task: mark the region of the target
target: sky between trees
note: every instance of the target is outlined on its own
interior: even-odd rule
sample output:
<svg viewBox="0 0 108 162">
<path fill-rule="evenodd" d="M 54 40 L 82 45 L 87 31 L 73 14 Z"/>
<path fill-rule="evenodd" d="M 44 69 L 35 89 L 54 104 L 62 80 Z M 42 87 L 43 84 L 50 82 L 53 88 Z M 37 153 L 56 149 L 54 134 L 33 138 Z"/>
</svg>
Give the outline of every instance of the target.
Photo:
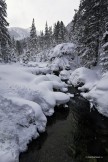
<svg viewBox="0 0 108 162">
<path fill-rule="evenodd" d="M 43 30 L 46 22 L 47 21 L 50 26 L 54 24 L 56 21 L 61 20 L 63 21 L 66 26 L 71 20 L 74 15 L 74 9 L 78 9 L 78 8 L 80 1 L 81 0 L 10 0 L 6 0 L 7 6 L 8 22 L 9 22 L 11 27 L 21 27 L 26 28 L 30 27 L 32 19 L 33 18 L 35 18 L 36 22 L 36 27 L 38 31 Z"/>
</svg>

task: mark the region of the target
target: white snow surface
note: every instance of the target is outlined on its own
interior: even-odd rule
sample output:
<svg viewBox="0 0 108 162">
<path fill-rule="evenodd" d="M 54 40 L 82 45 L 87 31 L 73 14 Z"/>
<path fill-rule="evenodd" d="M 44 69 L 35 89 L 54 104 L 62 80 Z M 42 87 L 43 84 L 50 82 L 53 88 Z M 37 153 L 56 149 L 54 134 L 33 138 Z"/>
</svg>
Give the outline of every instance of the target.
<svg viewBox="0 0 108 162">
<path fill-rule="evenodd" d="M 67 71 L 68 70 L 62 70 L 59 75 L 59 78 L 60 76 L 61 80 L 65 80 L 63 81 L 68 80 L 69 80 L 70 76 L 72 71 L 71 70 Z"/>
<path fill-rule="evenodd" d="M 102 73 L 100 78 L 100 74 L 99 71 L 95 69 L 96 70 L 92 70 L 82 67 L 77 69 L 71 74 L 70 79 L 70 84 L 71 82 L 74 86 L 78 86 L 78 89 L 84 92 L 81 92 L 81 95 L 90 101 L 91 105 L 95 105 L 95 106 L 100 113 L 103 114 L 103 115 L 108 117 L 108 72 L 102 75 Z M 82 86 L 79 84 L 81 83 L 85 84 Z M 85 92 L 85 90 L 88 90 L 88 92 Z M 79 87 L 80 86 L 82 87 Z"/>
<path fill-rule="evenodd" d="M 80 60 L 78 56 L 76 55 L 75 54 L 76 45 L 72 43 L 64 43 L 60 44 L 50 49 L 46 50 L 44 50 L 44 51 L 40 53 L 35 56 L 34 56 L 33 60 L 35 60 L 37 62 L 44 62 L 48 61 L 47 62 L 50 67 L 52 71 L 59 71 L 61 69 L 65 69 L 67 68 L 74 69 L 79 66 L 80 62 Z"/>
<path fill-rule="evenodd" d="M 48 59 L 52 61 L 51 68 L 54 71 L 58 71 L 60 69 L 67 69 L 65 68 L 75 69 L 80 63 L 79 57 L 76 55 L 75 54 L 76 45 L 72 43 L 63 43 L 61 44 L 60 44 L 56 46 L 51 50 L 50 51 L 48 55 Z"/>
<path fill-rule="evenodd" d="M 37 69 L 36 67 L 30 67 L 24 66 L 17 64 L 8 64 L 6 65 L 0 64 L 0 162 L 18 162 L 19 160 L 19 153 L 26 150 L 27 149 L 27 145 L 33 138 L 37 138 L 40 134 L 37 132 L 41 132 L 45 131 L 45 129 L 47 121 L 46 116 L 51 116 L 54 112 L 54 108 L 56 105 L 65 104 L 69 101 L 70 97 L 66 94 L 62 92 L 67 91 L 67 84 L 63 83 L 60 78 L 56 76 L 51 74 L 43 75 L 36 75 Z M 59 91 L 55 92 L 54 93 L 53 89 L 57 89 Z M 42 68 L 43 70 L 44 72 L 44 68 Z"/>
<path fill-rule="evenodd" d="M 55 57 L 60 57 L 64 55 L 64 54 L 68 54 L 66 55 L 71 54 L 72 54 L 75 49 L 75 44 L 71 43 L 63 43 L 61 44 L 60 44 L 55 47 L 51 50 L 49 54 L 50 58 Z"/>
<path fill-rule="evenodd" d="M 77 87 L 81 84 L 85 84 L 84 85 L 78 88 L 78 89 L 82 91 L 86 90 L 90 90 L 94 87 L 92 86 L 95 86 L 99 78 L 98 73 L 97 75 L 96 71 L 91 70 L 84 67 L 80 67 L 82 68 L 79 68 L 72 72 L 72 73 L 69 80 L 71 84 L 72 83 L 75 87 Z"/>
<path fill-rule="evenodd" d="M 103 114 L 103 115 L 108 117 L 108 71 L 107 74 L 106 72 L 93 88 L 90 92 L 86 93 L 82 93 L 82 96 L 86 98 L 93 104 L 94 104 L 98 111 Z"/>
</svg>

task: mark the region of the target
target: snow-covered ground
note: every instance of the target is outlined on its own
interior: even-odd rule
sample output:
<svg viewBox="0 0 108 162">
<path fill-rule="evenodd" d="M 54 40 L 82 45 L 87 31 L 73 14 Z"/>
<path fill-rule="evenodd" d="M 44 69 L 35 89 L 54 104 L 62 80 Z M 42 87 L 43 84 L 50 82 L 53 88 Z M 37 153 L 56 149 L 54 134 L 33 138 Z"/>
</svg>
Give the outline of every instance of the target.
<svg viewBox="0 0 108 162">
<path fill-rule="evenodd" d="M 46 66 L 36 67 L 23 66 L 18 64 L 8 64 L 6 65 L 0 64 L 0 162 L 18 162 L 19 160 L 19 153 L 26 150 L 27 149 L 27 145 L 33 138 L 37 138 L 40 134 L 37 132 L 41 132 L 45 131 L 47 120 L 46 116 L 51 116 L 54 112 L 54 108 L 56 105 L 65 104 L 69 101 L 70 98 L 68 94 L 62 93 L 67 91 L 67 84 L 63 83 L 60 78 L 52 74 L 43 75 L 39 73 L 46 73 L 49 71 L 46 71 Z M 59 91 L 54 91 L 54 89 L 56 89 Z M 37 73 L 41 75 L 36 75 Z"/>
<path fill-rule="evenodd" d="M 54 112 L 54 108 L 56 105 L 65 104 L 69 101 L 70 97 L 74 97 L 74 95 L 69 93 L 64 93 L 68 91 L 68 85 L 61 80 L 68 81 L 69 84 L 72 84 L 76 87 L 81 91 L 81 95 L 89 100 L 91 104 L 91 106 L 95 105 L 99 112 L 108 117 L 108 72 L 101 76 L 100 73 L 96 68 L 92 70 L 82 67 L 78 68 L 80 65 L 80 61 L 79 57 L 74 55 L 75 45 L 71 43 L 65 43 L 59 45 L 52 49 L 46 52 L 36 56 L 38 58 L 34 58 L 39 62 L 30 62 L 27 64 L 21 63 L 23 64 L 0 64 L 0 162 L 19 162 L 19 153 L 27 149 L 27 144 L 33 139 L 38 137 L 40 133 L 45 131 L 47 120 L 46 116 L 51 116 Z M 59 77 L 58 77 L 53 74 L 53 71 L 61 71 Z M 56 89 L 58 91 L 53 91 Z"/>
<path fill-rule="evenodd" d="M 94 105 L 100 113 L 108 117 L 108 72 L 103 75 L 101 75 L 101 77 L 99 72 L 95 70 L 91 70 L 83 67 L 77 69 L 73 72 L 72 73 L 70 77 L 69 82 L 75 86 L 81 91 L 81 95 L 90 101 L 91 105 L 91 108 Z"/>
</svg>

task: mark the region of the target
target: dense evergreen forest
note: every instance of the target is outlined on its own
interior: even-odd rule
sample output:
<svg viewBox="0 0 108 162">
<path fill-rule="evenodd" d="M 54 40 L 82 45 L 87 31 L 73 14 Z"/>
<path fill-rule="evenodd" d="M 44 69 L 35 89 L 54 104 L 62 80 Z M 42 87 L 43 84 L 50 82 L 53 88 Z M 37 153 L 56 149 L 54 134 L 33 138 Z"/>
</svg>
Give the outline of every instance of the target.
<svg viewBox="0 0 108 162">
<path fill-rule="evenodd" d="M 81 0 L 80 2 L 79 9 L 75 10 L 75 14 L 73 19 L 71 23 L 66 27 L 62 21 L 59 21 L 52 26 L 48 26 L 48 23 L 46 22 L 44 31 L 41 31 L 39 36 L 36 32 L 35 20 L 33 18 L 32 24 L 30 30 L 30 37 L 27 38 L 19 41 L 13 40 L 15 39 L 10 36 L 9 35 L 8 30 L 7 28 L 9 24 L 6 20 L 7 15 L 6 11 L 7 7 L 6 3 L 4 0 L 0 0 L 0 55 L 1 61 L 8 62 L 15 62 L 19 60 L 20 56 L 21 56 L 26 60 L 30 60 L 31 56 L 35 56 L 38 53 L 45 50 L 50 49 L 58 44 L 68 42 L 72 42 L 76 44 L 77 46 L 76 53 L 80 56 L 82 65 L 90 68 L 93 66 L 100 65 L 102 66 L 104 70 L 108 69 L 108 63 L 107 65 L 108 59 L 108 13 L 108 1 L 104 0 Z"/>
<path fill-rule="evenodd" d="M 108 68 L 107 61 L 108 54 L 107 51 L 108 46 L 104 48 L 103 44 L 104 45 L 107 43 L 108 39 L 108 1 L 104 0 L 81 0 L 80 3 L 79 10 L 75 12 L 74 18 L 71 23 L 70 33 L 71 41 L 72 41 L 79 45 L 77 51 L 79 55 L 80 55 L 82 60 L 82 64 L 89 67 L 97 65 L 99 63 L 103 65 L 105 67 L 103 68 Z"/>
</svg>

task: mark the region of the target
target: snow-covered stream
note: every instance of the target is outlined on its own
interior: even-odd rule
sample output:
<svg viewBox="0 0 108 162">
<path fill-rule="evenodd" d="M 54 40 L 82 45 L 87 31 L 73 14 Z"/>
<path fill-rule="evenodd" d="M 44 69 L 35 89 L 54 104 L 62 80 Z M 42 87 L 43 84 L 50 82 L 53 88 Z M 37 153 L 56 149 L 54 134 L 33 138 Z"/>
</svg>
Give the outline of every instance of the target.
<svg viewBox="0 0 108 162">
<path fill-rule="evenodd" d="M 41 135 L 38 139 L 33 141 L 28 147 L 28 151 L 20 155 L 20 162 L 77 162 L 81 161 L 86 162 L 89 160 L 92 162 L 92 160 L 96 160 L 95 157 L 98 157 L 97 158 L 97 162 L 103 161 L 101 162 L 107 162 L 108 156 L 108 130 L 107 132 L 108 124 L 108 118 L 106 118 L 99 114 L 96 110 L 91 109 L 93 110 L 90 111 L 90 107 L 89 102 L 80 96 L 78 95 L 78 91 L 74 88 L 69 88 L 69 92 L 71 93 L 75 93 L 75 97 L 70 99 L 69 105 L 69 109 L 60 108 L 56 108 L 54 115 L 48 119 L 47 129 L 45 133 L 41 134 Z M 93 158 L 90 159 L 91 155 Z"/>
<path fill-rule="evenodd" d="M 59 136 L 61 143 L 66 141 L 62 132 L 64 132 L 68 137 L 68 132 L 72 129 L 74 132 L 74 127 L 71 126 L 75 123 L 74 117 L 70 117 L 71 114 L 73 116 L 79 106 L 81 111 L 85 113 L 88 112 L 82 120 L 82 123 L 86 119 L 87 123 L 90 114 L 90 120 L 89 124 L 92 123 L 92 114 L 90 111 L 93 111 L 93 106 L 95 106 L 99 112 L 108 117 L 108 110 L 107 108 L 108 102 L 106 99 L 108 95 L 107 91 L 108 89 L 107 80 L 108 82 L 108 73 L 104 74 L 103 76 L 99 76 L 96 71 L 82 67 L 75 70 L 65 70 L 61 71 L 59 77 L 53 74 L 52 73 L 51 66 L 47 65 L 47 63 L 39 63 L 38 65 L 32 66 L 30 64 L 26 65 L 16 64 L 0 64 L 0 162 L 19 162 L 19 157 L 20 153 L 26 151 L 30 142 L 34 139 L 38 138 L 41 133 L 45 132 L 47 124 L 47 117 L 53 115 L 55 106 L 63 105 L 62 110 L 68 107 L 67 104 L 72 96 L 70 103 L 70 113 L 75 106 L 75 112 L 69 114 L 67 117 L 66 123 L 61 123 L 61 126 L 56 125 L 61 134 L 57 134 L 56 127 L 52 134 L 54 134 L 49 142 L 52 148 L 54 148 L 52 143 L 54 137 L 55 141 Z M 82 96 L 80 101 L 80 97 L 76 98 L 73 94 L 73 88 L 70 94 L 68 91 L 69 84 L 73 84 L 73 85 L 78 87 L 77 96 L 81 95 L 90 101 L 90 106 L 86 104 L 87 102 L 82 102 Z M 102 120 L 105 120 L 108 124 L 108 119 L 102 116 L 102 118 L 96 117 L 102 121 L 102 133 L 104 126 L 107 131 L 106 123 L 105 125 Z M 62 81 L 62 78 L 64 81 L 68 80 L 68 84 Z M 75 130 L 80 126 L 76 125 Z M 95 117 L 93 117 L 93 120 L 95 124 Z M 68 122 L 68 118 L 71 123 L 70 125 Z M 59 149 L 64 151 L 64 148 Z M 67 159 L 64 157 L 67 161 L 68 157 L 66 154 Z M 76 115 L 80 113 L 77 111 Z M 79 123 L 79 116 L 77 121 Z M 74 105 L 71 101 L 74 101 Z M 67 145 L 65 143 L 63 147 Z M 100 115 L 96 112 L 98 116 Z M 72 136 L 69 140 L 73 138 Z M 69 119 L 72 118 L 72 121 Z M 60 145 L 59 140 L 58 143 Z M 103 152 L 107 152 L 106 150 Z M 104 136 L 104 134 L 101 135 Z"/>
<path fill-rule="evenodd" d="M 46 127 L 47 121 L 46 116 L 51 116 L 54 112 L 54 107 L 57 105 L 65 105 L 69 101 L 70 97 L 69 95 L 65 93 L 68 89 L 67 83 L 62 82 L 60 78 L 52 74 L 48 74 L 51 69 L 45 68 L 39 68 L 33 67 L 23 66 L 19 64 L 1 64 L 0 67 L 0 162 L 19 162 L 19 154 L 27 149 L 27 145 L 31 140 L 36 139 L 39 135 L 39 133 L 44 132 Z M 41 75 L 44 73 L 47 75 Z M 35 75 L 38 73 L 39 75 Z M 56 91 L 53 90 L 56 89 Z"/>
</svg>

